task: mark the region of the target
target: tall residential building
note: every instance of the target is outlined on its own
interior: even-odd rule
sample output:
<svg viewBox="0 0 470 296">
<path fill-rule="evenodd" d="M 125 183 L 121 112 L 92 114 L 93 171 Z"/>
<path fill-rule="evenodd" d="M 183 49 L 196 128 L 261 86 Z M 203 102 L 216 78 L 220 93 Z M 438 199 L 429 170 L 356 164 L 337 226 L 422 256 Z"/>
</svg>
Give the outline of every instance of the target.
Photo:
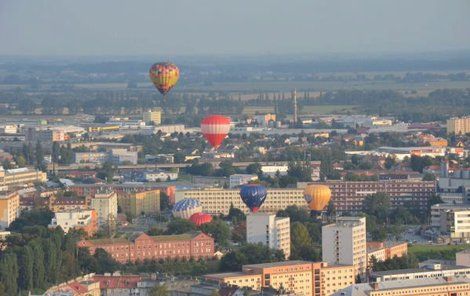
<svg viewBox="0 0 470 296">
<path fill-rule="evenodd" d="M 20 200 L 18 192 L 14 191 L 10 192 L 0 192 L 0 229 L 3 230 L 9 226 L 15 219 L 19 217 L 20 213 Z"/>
<path fill-rule="evenodd" d="M 162 119 L 162 109 L 160 108 L 154 108 L 143 112 L 143 121 L 146 123 L 152 123 L 155 125 L 161 125 Z"/>
<path fill-rule="evenodd" d="M 118 194 L 118 204 L 121 209 L 125 214 L 135 217 L 144 214 L 156 214 L 160 212 L 160 190 L 156 189 L 154 190 L 148 190 L 140 192 L 132 192 L 128 193 L 122 192 Z"/>
<path fill-rule="evenodd" d="M 330 264 L 340 264 L 353 265 L 358 275 L 362 276 L 366 273 L 367 265 L 366 227 L 366 217 L 338 217 L 335 223 L 323 226 L 322 229 L 322 260 Z"/>
<path fill-rule="evenodd" d="M 431 227 L 441 234 L 448 235 L 453 242 L 459 242 L 470 243 L 470 205 L 460 204 L 436 204 L 431 207 Z"/>
<path fill-rule="evenodd" d="M 239 189 L 219 189 L 208 188 L 204 189 L 181 190 L 176 192 L 176 202 L 185 198 L 193 198 L 199 201 L 203 209 L 203 211 L 213 215 L 217 215 L 222 214 L 227 215 L 231 205 L 241 210 L 245 213 L 249 213 L 249 209 L 242 201 L 239 194 Z M 303 195 L 303 189 L 291 188 L 268 188 L 268 197 L 259 211 L 266 212 L 272 212 L 274 213 L 291 205 L 296 205 L 300 207 L 307 207 Z"/>
<path fill-rule="evenodd" d="M 201 232 L 176 235 L 150 236 L 144 233 L 138 235 L 130 240 L 123 238 L 85 240 L 78 242 L 78 247 L 87 247 L 92 255 L 97 249 L 101 248 L 108 252 L 112 258 L 121 263 L 149 260 L 182 259 L 211 259 L 214 255 L 214 239 L 211 237 Z"/>
<path fill-rule="evenodd" d="M 290 257 L 290 217 L 278 217 L 274 214 L 262 213 L 252 213 L 247 216 L 247 222 L 246 226 L 247 240 L 248 243 L 261 243 L 273 249 L 283 250 L 286 260 Z"/>
<path fill-rule="evenodd" d="M 98 224 L 100 227 L 106 225 L 110 226 L 114 226 L 115 221 L 117 216 L 118 208 L 117 195 L 114 191 L 104 192 L 95 194 L 91 201 L 91 208 L 96 211 L 98 220 Z"/>
<path fill-rule="evenodd" d="M 447 120 L 447 133 L 450 134 L 454 133 L 457 134 L 463 134 L 470 133 L 470 116 L 459 117 L 454 117 Z"/>
<path fill-rule="evenodd" d="M 244 265 L 241 272 L 235 272 L 205 275 L 205 279 L 210 282 L 214 282 L 221 285 L 244 287 L 259 291 L 263 288 L 270 287 L 277 289 L 283 288 L 289 293 L 295 293 L 295 295 L 312 296 L 329 296 L 339 290 L 354 284 L 355 280 L 355 275 L 353 266 L 349 265 L 329 265 L 324 262 L 292 261 L 279 262 L 260 264 Z"/>
</svg>

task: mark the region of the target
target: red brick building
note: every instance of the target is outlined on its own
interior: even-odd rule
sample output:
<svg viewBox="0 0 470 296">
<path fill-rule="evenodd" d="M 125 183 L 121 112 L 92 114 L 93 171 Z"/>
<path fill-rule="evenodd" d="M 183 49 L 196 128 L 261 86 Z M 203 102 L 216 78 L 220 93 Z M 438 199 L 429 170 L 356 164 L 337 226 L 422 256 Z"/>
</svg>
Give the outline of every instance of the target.
<svg viewBox="0 0 470 296">
<path fill-rule="evenodd" d="M 339 181 L 330 181 L 317 183 L 329 186 L 332 192 L 332 198 L 336 211 L 341 212 L 350 212 L 357 213 L 362 211 L 362 203 L 367 196 L 377 193 L 384 193 L 390 196 L 391 206 L 408 206 L 418 209 L 422 211 L 426 211 L 428 206 L 428 201 L 432 195 L 436 193 L 436 181 L 393 180 L 369 181 Z"/>
<path fill-rule="evenodd" d="M 131 262 L 148 259 L 154 260 L 165 259 L 187 259 L 192 258 L 196 259 L 207 258 L 212 258 L 214 254 L 214 239 L 211 237 L 201 232 L 177 235 L 150 236 L 143 233 L 130 240 L 124 238 L 110 239 L 85 240 L 78 242 L 78 247 L 87 247 L 93 255 L 97 249 L 102 248 L 107 252 L 117 261 L 121 263 Z"/>
</svg>

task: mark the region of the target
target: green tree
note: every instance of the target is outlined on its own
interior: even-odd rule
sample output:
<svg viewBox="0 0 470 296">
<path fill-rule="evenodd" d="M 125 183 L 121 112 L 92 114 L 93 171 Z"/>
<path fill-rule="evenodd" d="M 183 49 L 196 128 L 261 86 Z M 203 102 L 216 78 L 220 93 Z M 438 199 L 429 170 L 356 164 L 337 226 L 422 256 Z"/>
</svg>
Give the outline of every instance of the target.
<svg viewBox="0 0 470 296">
<path fill-rule="evenodd" d="M 258 175 L 258 176 L 262 174 L 261 168 L 261 164 L 256 162 L 256 163 L 249 164 L 246 168 L 246 172 L 249 174 L 254 174 Z"/>
<path fill-rule="evenodd" d="M 34 287 L 40 289 L 44 289 L 46 286 L 45 264 L 44 255 L 44 251 L 39 239 L 38 239 L 31 241 L 31 246 L 33 253 L 34 258 L 33 265 L 33 283 Z"/>
<path fill-rule="evenodd" d="M 391 208 L 390 197 L 383 193 L 377 193 L 368 196 L 364 199 L 363 204 L 363 212 L 369 215 L 375 216 L 378 220 L 379 223 L 386 223 L 390 213 Z"/>
<path fill-rule="evenodd" d="M 23 247 L 19 247 L 16 251 L 18 260 L 19 270 L 18 284 L 21 290 L 30 291 L 33 287 L 33 271 L 34 257 L 32 249 L 28 244 Z"/>
<path fill-rule="evenodd" d="M 6 253 L 1 257 L 0 262 L 0 281 L 3 285 L 4 289 L 6 295 L 17 295 L 18 289 L 18 285 L 17 281 L 19 273 L 17 258 L 15 254 L 11 253 Z"/>
<path fill-rule="evenodd" d="M 220 219 L 215 219 L 209 223 L 204 224 L 200 226 L 201 230 L 205 233 L 209 235 L 214 238 L 215 242 L 220 245 L 227 245 L 229 239 L 231 234 L 230 229 L 226 222 Z"/>
<path fill-rule="evenodd" d="M 185 219 L 175 218 L 167 225 L 167 229 L 165 233 L 170 235 L 171 234 L 181 234 L 190 232 L 196 230 L 196 225 L 190 221 Z"/>
<path fill-rule="evenodd" d="M 298 222 L 294 222 L 291 226 L 291 259 L 302 259 L 302 254 L 304 249 L 311 247 L 312 243 L 308 230 L 302 223 Z"/>
<path fill-rule="evenodd" d="M 44 161 L 44 154 L 42 146 L 40 142 L 38 141 L 37 141 L 35 150 L 36 150 L 35 156 L 36 164 L 36 168 L 41 170 L 43 171 L 47 170 L 46 169 Z"/>
<path fill-rule="evenodd" d="M 152 288 L 149 292 L 149 296 L 168 296 L 169 294 L 169 293 L 168 289 L 166 285 L 161 285 L 157 284 L 156 286 Z"/>
</svg>

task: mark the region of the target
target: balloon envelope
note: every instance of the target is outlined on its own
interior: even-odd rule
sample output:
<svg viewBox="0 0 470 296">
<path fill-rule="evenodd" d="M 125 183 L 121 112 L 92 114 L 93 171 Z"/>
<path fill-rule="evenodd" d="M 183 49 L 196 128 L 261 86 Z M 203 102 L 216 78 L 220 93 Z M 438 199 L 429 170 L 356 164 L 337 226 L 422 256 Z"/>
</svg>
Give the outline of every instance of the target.
<svg viewBox="0 0 470 296">
<path fill-rule="evenodd" d="M 206 213 L 196 213 L 192 215 L 190 215 L 192 216 L 188 219 L 198 226 L 200 226 L 203 224 L 210 223 L 212 220 L 212 216 Z"/>
<path fill-rule="evenodd" d="M 249 184 L 241 186 L 240 195 L 242 200 L 252 212 L 257 212 L 261 206 L 264 202 L 267 196 L 267 190 L 264 186 L 256 184 Z"/>
<path fill-rule="evenodd" d="M 220 115 L 209 115 L 202 120 L 201 125 L 201 131 L 204 136 L 211 145 L 213 147 L 217 149 L 220 146 L 230 130 L 230 125 L 231 121 L 230 118 Z"/>
<path fill-rule="evenodd" d="M 309 206 L 310 210 L 317 211 L 323 211 L 328 204 L 331 198 L 331 191 L 329 187 L 324 185 L 310 184 L 305 188 L 304 193 L 304 197 Z"/>
<path fill-rule="evenodd" d="M 173 216 L 177 218 L 189 219 L 194 213 L 198 213 L 202 211 L 202 208 L 198 200 L 190 198 L 186 198 L 184 199 L 179 201 L 174 204 L 172 211 Z"/>
<path fill-rule="evenodd" d="M 175 86 L 179 78 L 179 70 L 177 66 L 171 63 L 157 63 L 152 65 L 149 71 L 149 76 L 152 82 L 161 94 L 165 95 Z"/>
</svg>

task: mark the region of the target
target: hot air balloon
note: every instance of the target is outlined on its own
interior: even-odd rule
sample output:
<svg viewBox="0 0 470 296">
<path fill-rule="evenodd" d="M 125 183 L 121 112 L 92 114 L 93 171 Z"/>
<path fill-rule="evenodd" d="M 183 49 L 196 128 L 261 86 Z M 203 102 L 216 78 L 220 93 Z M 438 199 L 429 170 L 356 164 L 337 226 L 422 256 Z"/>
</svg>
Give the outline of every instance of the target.
<svg viewBox="0 0 470 296">
<path fill-rule="evenodd" d="M 220 146 L 227 135 L 230 129 L 230 125 L 231 121 L 230 118 L 220 115 L 209 115 L 202 120 L 201 125 L 201 131 L 204 136 L 211 145 L 212 147 L 216 149 Z"/>
<path fill-rule="evenodd" d="M 310 184 L 305 188 L 304 193 L 304 197 L 308 204 L 310 210 L 317 212 L 322 212 L 328 204 L 331 198 L 331 191 L 328 186 L 315 184 Z"/>
<path fill-rule="evenodd" d="M 206 213 L 196 213 L 192 215 L 190 215 L 192 216 L 188 219 L 198 226 L 200 226 L 204 224 L 209 223 L 212 221 L 212 216 Z"/>
<path fill-rule="evenodd" d="M 264 202 L 267 196 L 267 190 L 264 186 L 257 184 L 249 184 L 241 186 L 240 195 L 242 200 L 252 212 L 257 212 L 261 206 Z"/>
<path fill-rule="evenodd" d="M 198 200 L 189 198 L 185 198 L 185 199 L 179 201 L 175 203 L 174 207 L 173 205 L 172 213 L 174 217 L 179 218 L 185 219 L 189 219 L 193 214 L 202 212 L 202 208 Z"/>
<path fill-rule="evenodd" d="M 179 78 L 179 70 L 177 66 L 171 63 L 157 63 L 152 65 L 149 71 L 149 75 L 150 79 L 160 93 L 164 96 L 176 85 Z"/>
</svg>

